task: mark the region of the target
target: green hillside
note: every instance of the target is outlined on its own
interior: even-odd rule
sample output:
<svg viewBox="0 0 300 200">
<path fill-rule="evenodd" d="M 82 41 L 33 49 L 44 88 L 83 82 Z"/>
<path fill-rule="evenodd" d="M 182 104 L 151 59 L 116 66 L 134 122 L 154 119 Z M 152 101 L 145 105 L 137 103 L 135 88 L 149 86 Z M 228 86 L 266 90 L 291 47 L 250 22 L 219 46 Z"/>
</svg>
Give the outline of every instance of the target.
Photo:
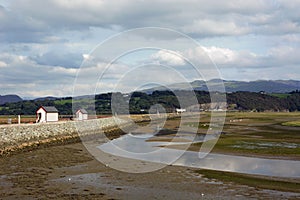
<svg viewBox="0 0 300 200">
<path fill-rule="evenodd" d="M 147 113 L 150 107 L 158 104 L 162 105 L 167 112 L 174 112 L 175 108 L 185 108 L 193 105 L 190 98 L 192 94 L 190 91 L 176 91 L 176 93 L 181 99 L 181 105 L 180 105 L 176 95 L 170 91 L 155 91 L 150 94 L 139 92 L 135 92 L 130 95 L 118 93 L 109 93 L 96 95 L 95 97 L 88 96 L 84 97 L 78 97 L 74 99 L 70 97 L 62 98 L 23 101 L 12 103 L 7 103 L 0 105 L 0 115 L 16 115 L 20 114 L 25 115 L 34 115 L 36 111 L 41 105 L 46 106 L 55 106 L 61 115 L 72 115 L 72 109 L 75 111 L 80 108 L 84 108 L 89 112 L 93 114 L 95 110 L 97 114 L 111 114 L 112 110 L 118 113 L 126 113 L 129 104 L 130 113 Z M 226 94 L 227 102 L 230 109 L 248 111 L 256 111 L 260 112 L 267 111 L 300 111 L 300 91 L 296 91 L 288 94 L 278 94 L 272 95 L 254 92 L 235 92 Z M 210 94 L 205 91 L 194 91 L 197 97 L 198 103 L 204 105 L 210 103 Z M 113 96 L 114 101 L 113 108 L 111 105 L 111 100 Z M 162 108 L 157 107 L 158 110 Z"/>
</svg>

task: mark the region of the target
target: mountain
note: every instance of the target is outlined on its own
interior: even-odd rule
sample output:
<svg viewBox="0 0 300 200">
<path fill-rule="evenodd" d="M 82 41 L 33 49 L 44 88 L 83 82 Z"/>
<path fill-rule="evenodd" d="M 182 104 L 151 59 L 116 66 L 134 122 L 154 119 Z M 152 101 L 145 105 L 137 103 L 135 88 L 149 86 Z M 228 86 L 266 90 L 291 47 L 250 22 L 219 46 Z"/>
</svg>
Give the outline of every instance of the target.
<svg viewBox="0 0 300 200">
<path fill-rule="evenodd" d="M 43 101 L 47 100 L 52 101 L 59 99 L 58 97 L 46 96 L 48 97 L 45 97 L 35 98 L 34 101 Z"/>
<path fill-rule="evenodd" d="M 8 103 L 12 103 L 16 102 L 23 101 L 23 99 L 17 95 L 5 95 L 1 96 L 0 94 L 0 105 L 3 104 Z"/>
<path fill-rule="evenodd" d="M 267 93 L 286 93 L 297 90 L 300 90 L 300 81 L 292 80 L 260 80 L 247 82 L 243 81 L 232 81 L 216 79 L 208 80 L 209 86 L 217 86 L 222 80 L 225 87 L 226 92 L 246 91 L 251 92 L 258 92 L 263 91 Z M 191 89 L 191 86 L 194 90 L 203 91 L 207 91 L 207 85 L 205 81 L 200 80 L 196 80 L 190 83 L 178 83 L 169 85 L 165 87 L 156 87 L 144 90 L 142 91 L 149 94 L 156 90 L 160 91 L 168 89 L 175 90 L 184 90 Z M 221 91 L 221 89 L 213 88 L 218 91 Z"/>
<path fill-rule="evenodd" d="M 264 91 L 268 93 L 287 93 L 295 90 L 299 90 L 300 88 L 300 81 L 290 80 L 268 80 L 270 81 L 264 80 L 260 80 L 256 81 L 247 82 L 231 81 L 225 81 L 225 85 L 226 89 L 227 92 L 244 91 L 255 92 Z"/>
</svg>

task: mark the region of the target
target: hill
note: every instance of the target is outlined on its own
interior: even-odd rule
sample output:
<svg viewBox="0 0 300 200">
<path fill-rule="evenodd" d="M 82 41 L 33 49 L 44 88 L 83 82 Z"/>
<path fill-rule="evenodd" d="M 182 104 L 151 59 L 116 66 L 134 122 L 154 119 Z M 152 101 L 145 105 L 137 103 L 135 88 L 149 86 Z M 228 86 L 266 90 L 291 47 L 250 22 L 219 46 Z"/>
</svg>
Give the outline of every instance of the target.
<svg viewBox="0 0 300 200">
<path fill-rule="evenodd" d="M 72 108 L 75 112 L 78 109 L 82 108 L 86 109 L 90 114 L 96 111 L 97 114 L 111 114 L 112 110 L 111 103 L 112 93 L 98 94 L 93 98 L 88 97 L 74 98 L 70 97 L 60 98 L 53 100 L 49 99 L 24 101 L 13 103 L 6 103 L 0 106 L 0 115 L 15 115 L 19 114 L 26 115 L 34 115 L 39 106 L 55 106 L 59 111 L 59 115 L 72 115 Z M 153 93 L 149 94 L 141 92 L 135 92 L 130 95 L 119 93 L 114 93 L 115 97 L 115 102 L 114 107 L 116 106 L 118 114 L 125 114 L 129 104 L 129 109 L 131 114 L 147 113 L 150 108 L 156 106 L 156 109 L 160 109 L 160 107 L 155 105 L 159 104 L 162 105 L 167 112 L 173 112 L 177 108 L 187 108 L 195 105 L 190 98 L 193 93 L 185 90 L 178 90 L 175 95 L 172 91 L 154 91 Z M 257 92 L 240 92 L 226 93 L 227 102 L 229 110 L 254 111 L 262 112 L 265 111 L 300 111 L 300 91 L 295 91 L 290 93 L 273 95 Z M 201 109 L 205 110 L 209 109 L 210 95 L 207 91 L 195 91 L 196 97 Z M 180 99 L 183 104 L 180 104 L 176 95 L 179 95 Z M 222 104 L 218 105 L 215 105 L 216 109 L 221 108 Z"/>
<path fill-rule="evenodd" d="M 56 100 L 60 98 L 49 96 L 45 97 L 35 98 L 34 101 L 39 101 L 52 100 Z"/>
<path fill-rule="evenodd" d="M 222 81 L 223 81 L 225 88 L 226 92 L 234 92 L 241 91 L 254 92 L 258 92 L 263 91 L 267 93 L 286 93 L 300 89 L 300 81 L 292 80 L 260 80 L 247 82 L 243 81 L 232 81 L 216 79 L 214 79 L 207 82 L 212 86 L 217 85 Z M 190 88 L 191 86 L 194 90 L 201 91 L 208 91 L 207 86 L 205 81 L 200 80 L 196 80 L 190 83 L 178 83 L 169 85 L 166 87 L 156 87 L 144 90 L 142 91 L 149 94 L 153 92 L 154 91 L 163 91 L 167 89 L 167 88 L 173 90 L 181 90 L 192 89 Z M 217 91 L 221 91 L 219 90 L 217 89 Z"/>
<path fill-rule="evenodd" d="M 236 81 L 225 81 L 225 87 L 227 92 L 245 91 L 252 92 L 257 92 L 264 91 L 267 93 L 285 93 L 300 89 L 300 81 L 290 80 L 259 80 L 257 81 L 246 82 Z"/>
<path fill-rule="evenodd" d="M 0 94 L 0 105 L 2 104 L 9 103 L 13 103 L 22 101 L 23 99 L 17 95 L 5 95 L 1 96 Z"/>
</svg>

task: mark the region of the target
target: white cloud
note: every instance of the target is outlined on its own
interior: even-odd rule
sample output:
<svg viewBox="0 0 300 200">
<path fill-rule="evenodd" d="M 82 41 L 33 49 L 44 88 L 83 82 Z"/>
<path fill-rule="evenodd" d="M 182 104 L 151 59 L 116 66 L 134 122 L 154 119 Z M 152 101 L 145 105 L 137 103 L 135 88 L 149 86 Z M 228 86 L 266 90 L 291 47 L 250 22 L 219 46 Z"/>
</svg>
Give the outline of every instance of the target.
<svg viewBox="0 0 300 200">
<path fill-rule="evenodd" d="M 7 64 L 5 62 L 1 61 L 0 62 L 0 68 L 8 67 L 7 66 Z"/>
<path fill-rule="evenodd" d="M 88 54 L 83 54 L 82 56 L 84 60 L 88 60 L 92 57 Z"/>
<path fill-rule="evenodd" d="M 300 52 L 300 47 L 284 46 L 279 46 L 275 48 L 271 48 L 268 52 L 267 56 L 265 57 L 268 59 L 269 63 L 273 64 L 275 66 L 284 67 L 282 66 L 292 65 L 296 65 L 300 66 L 300 58 L 298 55 L 299 50 Z"/>
<path fill-rule="evenodd" d="M 181 56 L 182 55 L 177 54 L 174 52 L 169 51 L 165 50 L 161 50 L 151 56 L 153 58 L 151 59 L 157 60 L 161 63 L 168 65 L 172 65 L 172 66 L 176 65 L 180 66 L 186 64 L 184 60 Z"/>
<path fill-rule="evenodd" d="M 185 26 L 183 26 L 182 31 L 187 33 L 194 34 L 198 34 L 207 36 L 208 35 L 241 35 L 249 33 L 250 31 L 249 27 L 245 27 L 237 25 L 234 21 L 221 21 L 222 19 L 218 20 L 206 19 L 199 19 Z"/>
<path fill-rule="evenodd" d="M 222 66 L 231 67 L 259 67 L 258 65 L 259 55 L 246 51 L 237 51 L 226 48 L 221 48 L 213 46 L 211 47 L 203 47 L 204 50 L 216 65 L 222 67 Z"/>
<path fill-rule="evenodd" d="M 4 60 L 6 63 L 6 67 L 1 68 L 0 79 L 0 89 L 6 91 L 9 87 L 11 91 L 18 90 L 18 94 L 25 96 L 31 95 L 35 92 L 44 93 L 50 92 L 46 95 L 60 96 L 63 93 L 71 95 L 65 88 L 69 87 L 71 81 L 71 86 L 77 71 L 77 69 L 65 68 L 60 66 L 56 67 L 44 65 L 40 65 L 35 62 L 26 56 L 20 55 L 4 54 L 0 54 L 0 60 Z"/>
<path fill-rule="evenodd" d="M 280 46 L 275 48 L 270 49 L 266 54 L 259 55 L 249 51 L 241 50 L 240 51 L 227 48 L 222 48 L 214 46 L 206 47 L 208 46 L 199 46 L 198 48 L 186 50 L 182 52 L 177 53 L 181 55 L 188 61 L 192 61 L 199 60 L 198 64 L 199 63 L 205 64 L 211 66 L 212 62 L 220 69 L 236 68 L 237 69 L 253 69 L 259 70 L 264 68 L 268 69 L 281 68 L 284 66 L 300 66 L 300 58 L 297 53 L 300 49 L 299 47 L 284 46 Z M 185 65 L 182 63 L 176 62 L 176 59 L 182 57 L 174 57 L 173 58 L 174 54 L 170 54 L 165 51 L 159 51 L 159 52 L 151 56 L 153 57 L 155 62 L 163 63 L 167 63 L 171 66 L 177 66 L 178 64 Z M 270 75 L 273 76 L 276 75 L 274 74 Z"/>
<path fill-rule="evenodd" d="M 195 1 L 197 0 L 177 1 L 175 2 L 170 0 L 164 1 L 157 0 L 151 1 L 131 1 L 125 0 L 121 1 L 97 0 L 88 1 L 78 0 L 70 2 L 66 0 L 46 0 L 42 1 L 28 0 L 18 0 L 11 2 L 10 11 L 2 9 L 2 18 L 3 30 L 10 29 L 17 29 L 22 32 L 27 31 L 38 34 L 42 37 L 47 37 L 49 42 L 56 42 L 62 39 L 52 34 L 56 31 L 75 30 L 87 30 L 92 27 L 96 27 L 109 28 L 115 30 L 121 30 L 144 26 L 157 26 L 171 28 L 196 36 L 237 35 L 241 35 L 260 32 L 260 34 L 279 34 L 286 33 L 286 31 L 299 32 L 299 25 L 293 22 L 299 21 L 299 16 L 296 3 L 292 1 L 274 3 L 274 1 L 270 0 L 265 1 L 261 0 L 245 0 L 221 1 L 213 0 L 209 1 L 205 0 Z M 13 26 L 8 22 L 15 21 Z M 14 35 L 14 37 L 21 37 L 21 35 Z M 25 37 L 23 33 L 23 39 L 30 39 Z M 44 40 L 35 40 L 40 42 Z M 18 18 L 15 16 L 23 16 Z"/>
<path fill-rule="evenodd" d="M 190 60 L 199 60 L 203 63 L 211 63 L 208 56 L 215 62 L 225 76 L 230 78 L 240 76 L 249 79 L 257 79 L 257 74 L 267 78 L 300 78 L 299 68 L 300 60 L 298 53 L 300 49 L 300 2 L 293 0 L 235 0 L 229 1 L 209 0 L 197 0 L 175 1 L 171 0 L 137 1 L 123 0 L 119 1 L 99 0 L 86 1 L 82 0 L 46 0 L 42 1 L 30 0 L 5 1 L 5 6 L 0 6 L 0 86 L 3 91 L 15 91 L 24 95 L 63 95 L 70 94 L 73 82 L 81 62 L 90 62 L 90 66 L 80 70 L 84 80 L 79 84 L 80 91 L 85 92 L 88 87 L 95 83 L 91 78 L 104 71 L 107 65 L 105 57 L 113 55 L 115 49 L 126 49 L 126 42 L 132 44 L 168 44 L 171 51 L 175 45 L 182 52 L 158 51 L 148 58 L 155 63 L 176 66 L 181 73 L 192 79 L 196 75 L 187 68 L 187 64 L 183 58 Z M 112 43 L 98 61 L 86 53 L 91 51 L 97 44 L 116 33 L 128 29 L 146 26 L 155 26 L 174 29 L 190 36 L 199 41 L 210 40 L 209 44 L 203 44 L 198 48 L 187 49 L 186 42 L 168 35 L 152 32 L 130 38 L 124 43 Z M 126 63 L 113 63 L 106 72 L 104 78 L 106 82 L 102 87 L 106 89 L 110 89 L 131 70 L 135 61 L 128 59 Z M 151 75 L 159 77 L 166 75 L 158 71 Z M 133 79 L 132 84 L 138 84 L 139 79 Z M 13 87 L 26 89 L 17 91 Z M 32 85 L 31 90 L 27 90 L 28 85 Z M 168 81 L 173 81 L 169 76 Z M 140 41 L 149 41 L 144 43 Z"/>
<path fill-rule="evenodd" d="M 73 78 L 76 74 L 78 70 L 79 69 L 69 68 L 59 67 L 55 67 L 53 68 L 48 72 L 52 72 L 58 74 L 63 74 L 67 76 L 73 76 Z"/>
<path fill-rule="evenodd" d="M 180 66 L 188 64 L 180 57 L 182 56 L 188 61 L 202 64 L 209 65 L 215 64 L 222 67 L 226 66 L 227 67 L 257 67 L 257 61 L 259 60 L 259 56 L 250 52 L 242 51 L 237 51 L 226 48 L 222 48 L 214 46 L 208 47 L 203 46 L 199 46 L 198 48 L 185 50 L 177 54 L 172 54 L 167 51 L 160 51 L 156 53 L 151 56 L 154 60 L 160 63 L 166 63 L 172 66 Z"/>
</svg>

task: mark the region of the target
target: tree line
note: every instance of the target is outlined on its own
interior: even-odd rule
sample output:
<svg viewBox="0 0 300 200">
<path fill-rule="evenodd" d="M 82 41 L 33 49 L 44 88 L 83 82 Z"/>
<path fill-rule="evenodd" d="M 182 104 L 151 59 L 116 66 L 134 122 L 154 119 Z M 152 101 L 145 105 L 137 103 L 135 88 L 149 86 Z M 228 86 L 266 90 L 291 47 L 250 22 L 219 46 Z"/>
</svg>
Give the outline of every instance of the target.
<svg viewBox="0 0 300 200">
<path fill-rule="evenodd" d="M 186 108 L 196 103 L 190 99 L 196 98 L 197 104 L 207 104 L 211 103 L 210 93 L 206 91 L 182 91 L 155 91 L 150 94 L 139 92 L 135 92 L 131 94 L 113 93 L 109 93 L 86 97 L 72 99 L 72 97 L 39 100 L 29 100 L 13 103 L 7 103 L 0 105 L 0 115 L 34 115 L 36 111 L 41 105 L 46 106 L 55 106 L 61 115 L 71 115 L 76 109 L 83 108 L 90 112 L 96 112 L 96 114 L 112 114 L 112 112 L 123 114 L 128 112 L 133 114 L 148 113 L 149 109 L 158 111 L 174 112 L 176 108 Z M 227 104 L 229 109 L 244 111 L 255 111 L 259 112 L 270 111 L 300 111 L 300 91 L 293 91 L 283 97 L 273 96 L 275 95 L 270 94 L 240 91 L 242 92 L 236 92 L 217 95 L 226 95 Z"/>
</svg>

